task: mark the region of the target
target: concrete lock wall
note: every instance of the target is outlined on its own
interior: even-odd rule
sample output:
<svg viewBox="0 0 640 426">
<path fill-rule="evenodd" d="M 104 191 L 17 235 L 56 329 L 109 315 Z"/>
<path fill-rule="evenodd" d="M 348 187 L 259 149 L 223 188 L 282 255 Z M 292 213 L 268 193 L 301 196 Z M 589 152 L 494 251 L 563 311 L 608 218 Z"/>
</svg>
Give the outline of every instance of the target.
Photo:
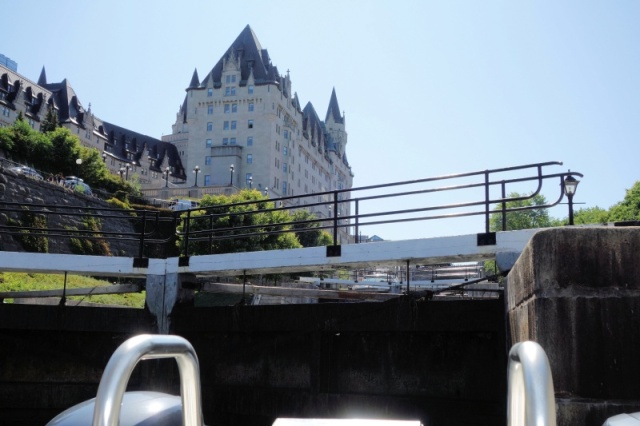
<svg viewBox="0 0 640 426">
<path fill-rule="evenodd" d="M 403 298 L 388 302 L 299 305 L 245 306 L 207 308 L 179 305 L 172 311 L 170 332 L 187 338 L 194 346 L 200 362 L 205 423 L 213 425 L 271 425 L 277 417 L 366 417 L 422 420 L 424 425 L 505 425 L 506 399 L 506 356 L 503 300 L 436 302 Z M 23 425 L 43 425 L 59 412 L 77 403 L 95 396 L 101 374 L 111 354 L 127 338 L 136 334 L 154 332 L 158 325 L 153 315 L 146 310 L 132 309 L 13 305 L 0 305 L 0 424 Z M 178 380 L 174 360 L 142 361 L 135 370 L 129 389 L 154 389 L 179 393 Z"/>
<path fill-rule="evenodd" d="M 601 426 L 608 417 L 625 412 L 640 411 L 640 228 L 603 228 L 560 228 L 541 231 L 533 237 L 509 274 L 507 288 L 508 325 L 510 332 L 510 345 L 525 340 L 534 340 L 544 348 L 550 361 L 555 389 L 558 425 Z"/>
</svg>

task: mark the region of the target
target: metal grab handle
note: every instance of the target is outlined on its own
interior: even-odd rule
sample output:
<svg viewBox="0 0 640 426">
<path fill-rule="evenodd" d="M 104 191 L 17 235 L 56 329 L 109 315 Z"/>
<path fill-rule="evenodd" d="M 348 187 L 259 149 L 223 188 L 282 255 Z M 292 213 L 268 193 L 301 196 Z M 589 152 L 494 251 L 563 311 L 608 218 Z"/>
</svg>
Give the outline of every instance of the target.
<svg viewBox="0 0 640 426">
<path fill-rule="evenodd" d="M 118 426 L 123 397 L 131 374 L 134 368 L 140 360 L 148 359 L 175 358 L 179 368 L 181 386 L 182 414 L 183 426 L 202 426 L 203 420 L 201 409 L 201 395 L 198 360 L 192 345 L 185 339 L 179 336 L 161 335 L 138 335 L 122 343 L 111 357 L 103 373 L 96 397 L 93 418 L 93 426 Z"/>
<path fill-rule="evenodd" d="M 554 391 L 552 376 L 547 356 L 542 347 L 537 342 L 528 341 L 515 344 L 509 352 L 508 374 L 507 426 L 556 426 L 556 417 Z"/>
</svg>

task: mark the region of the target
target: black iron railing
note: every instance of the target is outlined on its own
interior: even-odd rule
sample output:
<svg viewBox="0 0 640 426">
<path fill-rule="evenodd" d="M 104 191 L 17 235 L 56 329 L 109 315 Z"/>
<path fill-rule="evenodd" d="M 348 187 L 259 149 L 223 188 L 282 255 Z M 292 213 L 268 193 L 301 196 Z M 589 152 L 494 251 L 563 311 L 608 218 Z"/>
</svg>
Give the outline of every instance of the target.
<svg viewBox="0 0 640 426">
<path fill-rule="evenodd" d="M 175 244 L 176 238 L 180 243 L 180 257 L 220 252 L 218 243 L 225 240 L 256 239 L 264 242 L 268 237 L 288 233 L 302 233 L 320 230 L 331 232 L 336 246 L 340 230 L 357 242 L 360 228 L 385 224 L 473 216 L 484 216 L 484 233 L 490 233 L 490 214 L 502 214 L 502 229 L 506 230 L 506 217 L 511 212 L 550 208 L 560 203 L 564 196 L 564 179 L 583 175 L 577 172 L 543 173 L 548 168 L 561 166 L 562 162 L 547 162 L 361 187 L 270 199 L 256 199 L 239 203 L 192 209 L 184 211 L 133 210 L 125 211 L 115 208 L 91 208 L 65 205 L 55 206 L 0 201 L 0 213 L 9 219 L 0 222 L 0 234 L 18 235 L 45 238 L 75 238 L 113 240 L 129 243 L 137 247 L 137 258 L 145 258 L 145 248 L 159 244 Z M 53 226 L 54 220 L 46 220 L 38 226 L 26 226 L 18 220 L 10 220 L 26 213 L 46 217 L 93 217 L 105 221 L 126 221 L 130 226 L 115 230 L 79 229 L 63 225 Z M 541 193 L 544 182 L 558 182 L 558 194 L 556 199 L 543 205 L 507 206 L 510 202 L 530 200 Z M 292 221 L 291 215 L 282 215 L 282 221 L 272 221 L 278 211 L 310 210 L 330 212 L 325 218 L 322 214 Z M 432 205 L 424 197 L 435 193 L 460 194 L 457 202 Z M 387 209 L 387 205 L 400 205 L 399 199 L 413 199 L 416 206 Z M 525 194 L 510 198 L 508 192 L 526 185 L 530 184 Z M 269 216 L 270 220 L 255 220 Z"/>
</svg>

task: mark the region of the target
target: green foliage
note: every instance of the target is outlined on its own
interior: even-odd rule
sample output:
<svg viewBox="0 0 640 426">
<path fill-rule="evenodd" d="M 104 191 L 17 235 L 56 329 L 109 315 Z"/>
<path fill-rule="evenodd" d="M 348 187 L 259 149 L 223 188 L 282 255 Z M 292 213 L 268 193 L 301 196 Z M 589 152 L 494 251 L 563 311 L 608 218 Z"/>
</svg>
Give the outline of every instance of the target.
<svg viewBox="0 0 640 426">
<path fill-rule="evenodd" d="M 275 206 L 257 190 L 244 190 L 230 196 L 218 195 L 206 195 L 201 199 L 200 207 L 215 207 L 206 211 L 202 210 L 191 212 L 189 224 L 190 232 L 208 229 L 212 226 L 213 230 L 219 230 L 209 239 L 209 235 L 201 235 L 199 242 L 193 234 L 189 243 L 189 255 L 216 253 L 228 253 L 293 248 L 301 247 L 300 243 L 293 232 L 275 233 L 269 233 L 275 231 L 287 231 L 291 229 L 291 218 L 288 212 L 283 210 L 267 211 Z M 184 231 L 187 214 L 181 215 L 182 221 L 177 230 Z M 184 249 L 184 240 L 177 241 L 182 252 Z M 248 201 L 253 203 L 239 205 L 235 204 Z M 249 238 L 243 235 L 249 233 L 254 233 Z M 243 229 L 239 227 L 252 227 Z"/>
<path fill-rule="evenodd" d="M 83 230 L 92 231 L 92 234 L 85 234 L 77 233 L 78 237 L 82 234 L 83 238 L 70 238 L 70 248 L 73 254 L 88 255 L 111 256 L 110 248 L 106 240 L 100 239 L 101 224 L 100 220 L 94 217 L 87 216 L 83 218 Z M 77 229 L 67 227 L 67 230 L 73 231 Z M 92 238 L 84 238 L 89 236 Z"/>
<path fill-rule="evenodd" d="M 506 213 L 506 230 L 513 230 L 537 228 L 556 226 L 561 222 L 550 218 L 547 210 L 543 208 L 539 209 L 535 209 L 515 211 Z M 545 197 L 539 194 L 522 200 L 510 201 L 505 204 L 507 209 L 527 207 L 540 206 L 547 204 Z M 502 231 L 502 220 L 501 205 L 497 205 L 490 217 L 490 231 Z M 523 198 L 528 196 L 514 192 L 508 195 L 508 198 Z"/>
<path fill-rule="evenodd" d="M 13 126 L 9 127 L 0 127 L 0 150 L 7 152 L 12 152 L 14 145 L 14 133 Z"/>
<path fill-rule="evenodd" d="M 609 213 L 609 221 L 621 221 L 640 220 L 640 181 L 638 181 L 631 187 L 633 188 L 627 190 L 624 199 L 610 208 Z"/>
<path fill-rule="evenodd" d="M 111 206 L 123 209 L 130 210 L 131 208 L 130 203 L 129 205 L 128 201 L 123 201 L 118 198 L 115 197 L 108 200 L 107 201 Z"/>
<path fill-rule="evenodd" d="M 49 104 L 47 109 L 47 113 L 41 125 L 41 131 L 44 133 L 50 132 L 55 130 L 59 127 L 59 123 L 57 115 L 54 108 L 53 104 Z"/>
<path fill-rule="evenodd" d="M 26 252 L 48 253 L 48 237 L 41 235 L 35 235 L 36 233 L 41 231 L 27 229 L 20 230 L 20 234 L 17 238 Z M 9 226 L 17 226 L 23 228 L 29 228 L 46 229 L 47 225 L 47 219 L 45 215 L 32 213 L 25 207 L 23 207 L 20 220 L 9 219 L 7 222 Z"/>
<path fill-rule="evenodd" d="M 609 212 L 596 206 L 592 208 L 586 208 L 580 209 L 574 213 L 574 222 L 576 225 L 583 224 L 606 224 L 609 220 Z"/>
<path fill-rule="evenodd" d="M 0 274 L 0 285 L 3 291 L 22 291 L 62 289 L 64 286 L 64 275 L 15 273 L 5 272 Z M 143 308 L 145 301 L 145 292 L 140 293 L 105 295 L 71 296 L 67 298 L 67 305 L 73 305 L 82 300 L 93 303 L 125 306 L 135 308 Z M 108 281 L 98 280 L 93 278 L 76 275 L 67 275 L 67 289 L 78 288 L 90 288 L 111 285 Z M 4 301 L 10 302 L 11 298 Z"/>
<path fill-rule="evenodd" d="M 332 236 L 324 230 L 316 229 L 320 226 L 320 222 L 308 223 L 294 223 L 297 222 L 302 222 L 316 219 L 315 215 L 306 210 L 296 210 L 292 215 L 293 229 L 298 240 L 303 247 L 309 247 L 324 246 L 333 244 Z"/>
</svg>

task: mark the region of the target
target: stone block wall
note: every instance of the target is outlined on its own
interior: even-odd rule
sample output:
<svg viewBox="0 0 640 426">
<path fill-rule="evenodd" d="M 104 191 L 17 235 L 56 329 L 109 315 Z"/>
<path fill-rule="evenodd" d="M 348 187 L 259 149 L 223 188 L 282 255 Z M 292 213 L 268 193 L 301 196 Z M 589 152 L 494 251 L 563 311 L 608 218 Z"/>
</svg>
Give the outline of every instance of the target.
<svg viewBox="0 0 640 426">
<path fill-rule="evenodd" d="M 608 417 L 625 412 L 640 411 L 640 228 L 611 228 L 603 227 L 581 228 L 569 227 L 545 230 L 535 234 L 509 274 L 507 288 L 508 321 L 510 344 L 526 340 L 536 341 L 545 349 L 551 365 L 557 405 L 558 425 L 572 425 L 601 426 Z"/>
<path fill-rule="evenodd" d="M 6 226 L 17 220 L 24 220 L 23 212 L 29 210 L 29 205 L 48 206 L 72 206 L 78 208 L 69 211 L 77 215 L 51 214 L 47 216 L 47 226 L 52 228 L 84 230 L 85 211 L 89 208 L 113 208 L 108 203 L 97 198 L 72 191 L 57 184 L 33 179 L 15 173 L 4 168 L 0 173 L 0 226 Z M 128 233 L 135 232 L 134 226 L 128 213 L 122 212 L 122 219 L 113 218 L 100 220 L 100 230 L 105 232 Z M 138 245 L 137 241 L 128 241 L 121 239 L 106 240 L 111 255 L 137 257 Z M 20 236 L 7 234 L 0 232 L 0 251 L 29 251 Z M 73 253 L 69 238 L 60 238 L 50 237 L 48 243 L 48 253 Z M 18 205 L 10 205 L 5 203 L 18 203 Z M 107 212 L 95 212 L 103 215 Z"/>
</svg>

